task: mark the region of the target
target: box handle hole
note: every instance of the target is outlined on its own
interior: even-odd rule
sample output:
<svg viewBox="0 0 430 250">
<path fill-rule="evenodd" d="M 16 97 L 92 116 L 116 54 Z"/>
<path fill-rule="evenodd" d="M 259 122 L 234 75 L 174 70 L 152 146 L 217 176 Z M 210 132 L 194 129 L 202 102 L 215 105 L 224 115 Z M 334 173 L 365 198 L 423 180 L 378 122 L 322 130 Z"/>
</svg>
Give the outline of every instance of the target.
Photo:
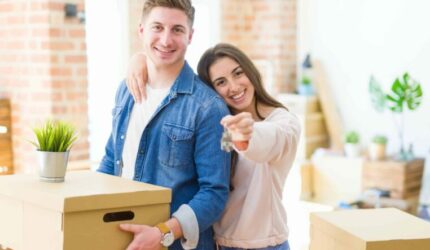
<svg viewBox="0 0 430 250">
<path fill-rule="evenodd" d="M 132 220 L 134 217 L 134 213 L 131 211 L 120 211 L 122 212 L 106 213 L 103 217 L 103 221 L 107 223 L 110 222 L 123 221 L 128 220 Z"/>
</svg>

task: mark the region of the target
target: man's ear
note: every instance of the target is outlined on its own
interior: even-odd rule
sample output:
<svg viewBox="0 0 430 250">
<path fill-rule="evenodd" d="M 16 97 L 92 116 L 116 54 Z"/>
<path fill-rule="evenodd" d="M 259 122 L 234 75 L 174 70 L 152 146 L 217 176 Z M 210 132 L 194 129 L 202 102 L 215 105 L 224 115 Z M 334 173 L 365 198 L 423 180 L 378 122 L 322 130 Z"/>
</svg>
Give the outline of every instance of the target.
<svg viewBox="0 0 430 250">
<path fill-rule="evenodd" d="M 138 34 L 139 32 L 139 36 L 142 40 L 144 36 L 144 25 L 145 24 L 141 23 L 139 25 Z"/>
<path fill-rule="evenodd" d="M 192 28 L 189 35 L 189 40 L 188 44 L 192 44 L 191 43 L 193 37 L 194 29 Z"/>
</svg>

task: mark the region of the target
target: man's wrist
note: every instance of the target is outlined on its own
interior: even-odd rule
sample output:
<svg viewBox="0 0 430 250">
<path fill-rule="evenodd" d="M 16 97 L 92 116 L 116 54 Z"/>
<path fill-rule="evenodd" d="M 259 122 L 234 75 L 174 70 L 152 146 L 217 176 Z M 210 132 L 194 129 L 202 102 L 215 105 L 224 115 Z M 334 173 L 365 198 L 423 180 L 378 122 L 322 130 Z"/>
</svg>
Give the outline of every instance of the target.
<svg viewBox="0 0 430 250">
<path fill-rule="evenodd" d="M 162 246 L 167 247 L 171 246 L 173 243 L 175 239 L 175 237 L 173 232 L 174 231 L 170 229 L 166 223 L 160 223 L 155 226 L 159 231 L 161 235 L 160 236 L 160 242 Z"/>
</svg>

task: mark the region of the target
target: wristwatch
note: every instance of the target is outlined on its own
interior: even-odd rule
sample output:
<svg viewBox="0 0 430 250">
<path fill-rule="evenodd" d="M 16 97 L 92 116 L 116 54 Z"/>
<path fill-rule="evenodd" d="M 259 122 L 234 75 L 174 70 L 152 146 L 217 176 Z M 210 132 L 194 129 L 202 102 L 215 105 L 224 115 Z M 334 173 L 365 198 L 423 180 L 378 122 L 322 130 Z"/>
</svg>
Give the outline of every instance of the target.
<svg viewBox="0 0 430 250">
<path fill-rule="evenodd" d="M 155 226 L 160 230 L 160 231 L 162 235 L 161 238 L 161 242 L 160 242 L 164 247 L 168 247 L 172 245 L 174 241 L 174 235 L 173 233 L 168 226 L 164 223 L 160 223 Z"/>
</svg>

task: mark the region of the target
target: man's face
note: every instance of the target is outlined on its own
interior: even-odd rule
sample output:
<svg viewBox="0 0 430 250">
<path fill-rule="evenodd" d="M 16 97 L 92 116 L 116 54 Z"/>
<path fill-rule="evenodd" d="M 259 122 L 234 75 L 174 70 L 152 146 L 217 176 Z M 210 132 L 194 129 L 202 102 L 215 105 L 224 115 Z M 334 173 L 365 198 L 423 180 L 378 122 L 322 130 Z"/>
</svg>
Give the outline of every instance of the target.
<svg viewBox="0 0 430 250">
<path fill-rule="evenodd" d="M 178 65 L 183 63 L 187 47 L 191 41 L 193 32 L 190 26 L 189 27 L 187 16 L 183 11 L 176 9 L 164 7 L 154 7 L 144 19 L 139 29 L 140 36 L 143 41 L 144 49 L 146 54 L 156 67 L 160 68 L 160 67 L 164 68 Z"/>
</svg>

